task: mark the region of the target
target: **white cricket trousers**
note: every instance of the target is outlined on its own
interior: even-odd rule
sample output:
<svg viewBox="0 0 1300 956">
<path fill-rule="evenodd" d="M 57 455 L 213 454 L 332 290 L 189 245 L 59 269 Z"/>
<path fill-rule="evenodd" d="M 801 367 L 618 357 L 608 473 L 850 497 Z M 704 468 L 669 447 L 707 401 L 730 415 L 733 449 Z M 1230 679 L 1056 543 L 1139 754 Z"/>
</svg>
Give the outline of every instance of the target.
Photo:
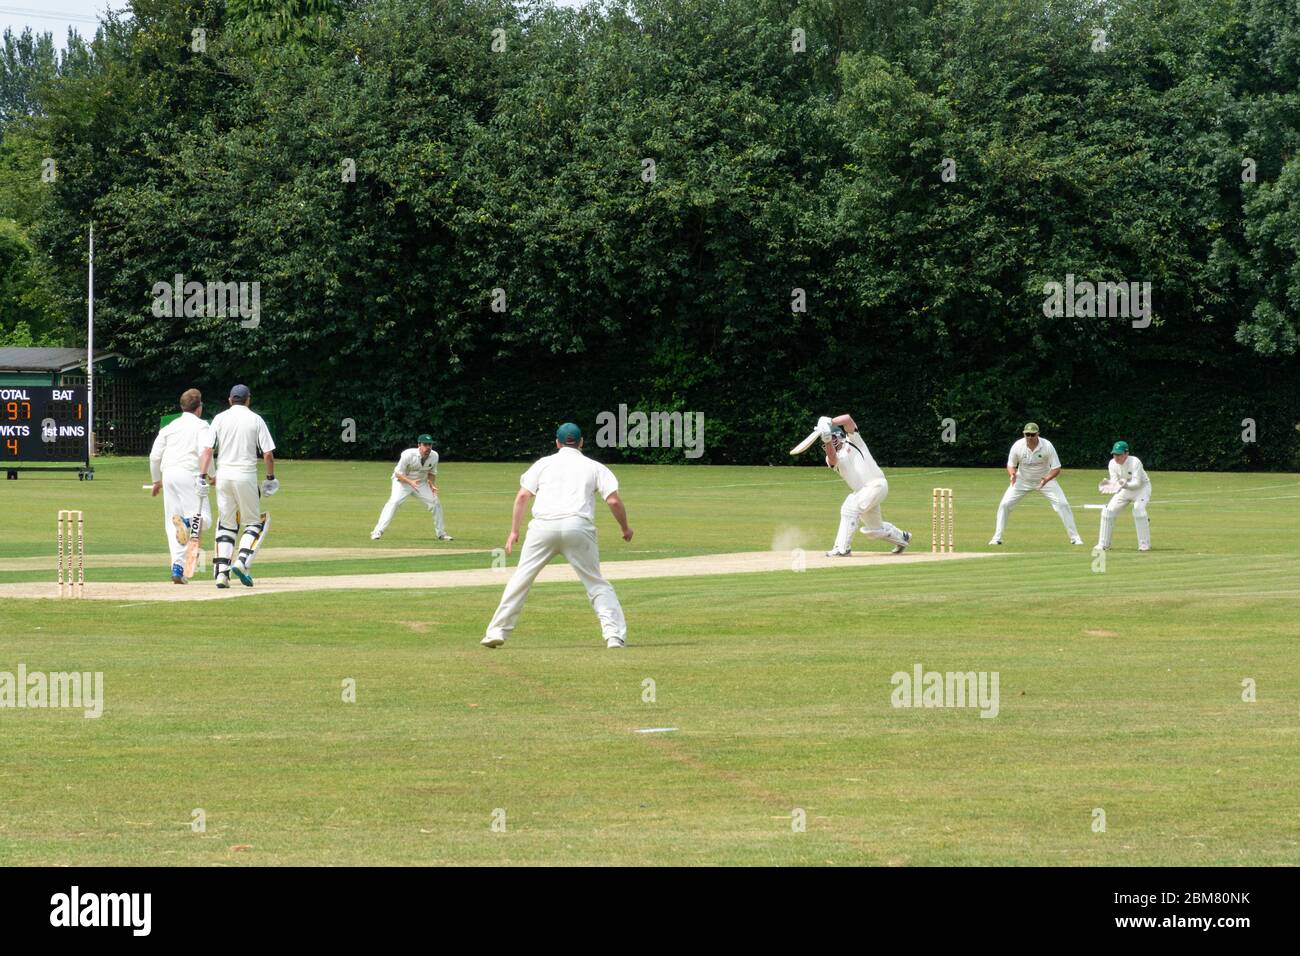
<svg viewBox="0 0 1300 956">
<path fill-rule="evenodd" d="M 841 508 L 841 519 L 834 547 L 842 551 L 850 551 L 852 547 L 852 537 L 860 522 L 863 530 L 869 537 L 888 540 L 901 545 L 904 541 L 903 531 L 883 520 L 880 507 L 888 492 L 888 483 L 883 477 L 869 482 L 857 491 L 851 493 L 845 498 Z"/>
<path fill-rule="evenodd" d="M 213 564 L 214 577 L 229 572 L 241 523 L 244 531 L 239 543 L 241 555 L 248 561 L 255 543 L 262 533 L 260 492 L 256 471 L 250 474 L 233 478 L 223 476 L 218 472 L 217 485 L 218 526 L 215 541 Z"/>
<path fill-rule="evenodd" d="M 423 483 L 415 489 L 393 478 L 390 498 L 383 508 L 377 524 L 372 533 L 381 534 L 387 529 L 397 509 L 412 495 L 416 495 L 433 515 L 435 534 L 439 536 L 446 534 L 442 509 L 438 496 L 434 494 L 427 484 Z"/>
<path fill-rule="evenodd" d="M 1039 489 L 1036 481 L 1022 481 L 1018 478 L 1015 483 L 1009 485 L 997 509 L 995 538 L 1002 539 L 1009 514 L 1022 497 L 1033 491 L 1040 491 L 1049 501 L 1061 519 L 1066 531 L 1072 541 L 1079 536 L 1071 508 L 1065 494 L 1058 481 L 1054 479 Z"/>
<path fill-rule="evenodd" d="M 1112 539 L 1113 523 L 1118 514 L 1132 503 L 1133 509 L 1133 516 L 1139 548 L 1147 550 L 1150 546 L 1150 533 L 1147 506 L 1151 496 L 1152 485 L 1148 482 L 1135 491 L 1124 489 L 1114 495 L 1101 513 L 1099 540 L 1099 548 L 1110 549 Z"/>
<path fill-rule="evenodd" d="M 585 586 L 589 600 L 598 617 L 604 639 L 615 638 L 626 640 L 626 626 L 623 611 L 612 586 L 600 573 L 596 528 L 589 520 L 579 517 L 557 519 L 533 519 L 529 523 L 516 570 L 506 586 L 499 605 L 486 631 L 488 637 L 507 638 L 517 622 L 530 589 L 538 574 L 556 554 L 562 554 Z"/>
<path fill-rule="evenodd" d="M 186 544 L 178 544 L 175 537 L 175 527 L 172 521 L 172 515 L 179 516 L 186 524 L 201 506 L 201 533 L 212 526 L 211 509 L 208 495 L 204 494 L 200 505 L 200 495 L 197 488 L 198 472 L 172 468 L 162 474 L 162 488 L 164 512 L 164 528 L 173 564 L 184 564 Z"/>
</svg>

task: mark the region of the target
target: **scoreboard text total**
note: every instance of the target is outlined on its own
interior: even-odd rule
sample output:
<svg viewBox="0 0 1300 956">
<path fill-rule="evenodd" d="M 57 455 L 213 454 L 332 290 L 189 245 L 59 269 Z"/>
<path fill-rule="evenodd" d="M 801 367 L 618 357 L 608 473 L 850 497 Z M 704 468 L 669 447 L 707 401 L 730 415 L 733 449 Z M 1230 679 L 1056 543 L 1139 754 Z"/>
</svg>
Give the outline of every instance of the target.
<svg viewBox="0 0 1300 956">
<path fill-rule="evenodd" d="M 0 465 L 22 461 L 83 461 L 87 459 L 88 434 L 84 388 L 18 386 L 14 387 L 0 387 Z"/>
</svg>

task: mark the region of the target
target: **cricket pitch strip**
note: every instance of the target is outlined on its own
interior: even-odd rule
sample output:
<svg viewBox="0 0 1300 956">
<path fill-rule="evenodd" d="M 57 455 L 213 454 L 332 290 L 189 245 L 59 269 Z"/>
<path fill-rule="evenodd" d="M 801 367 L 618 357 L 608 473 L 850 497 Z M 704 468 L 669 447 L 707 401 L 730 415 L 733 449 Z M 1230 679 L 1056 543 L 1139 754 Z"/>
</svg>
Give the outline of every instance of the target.
<svg viewBox="0 0 1300 956">
<path fill-rule="evenodd" d="M 514 567 L 439 571 L 259 578 L 251 589 L 233 582 L 230 589 L 218 590 L 209 575 L 201 575 L 185 587 L 166 582 L 139 582 L 85 583 L 85 599 L 138 602 L 223 600 L 268 595 L 331 590 L 408 589 L 440 589 L 464 587 L 503 587 Z M 659 559 L 602 561 L 602 572 L 611 581 L 666 577 L 681 577 L 823 569 L 833 567 L 875 567 L 994 557 L 1008 552 L 914 552 L 897 555 L 885 552 L 859 552 L 847 557 L 827 558 L 822 552 L 760 551 Z M 57 582 L 0 583 L 0 599 L 57 599 Z M 577 575 L 559 557 L 540 573 L 536 583 L 577 582 Z"/>
</svg>

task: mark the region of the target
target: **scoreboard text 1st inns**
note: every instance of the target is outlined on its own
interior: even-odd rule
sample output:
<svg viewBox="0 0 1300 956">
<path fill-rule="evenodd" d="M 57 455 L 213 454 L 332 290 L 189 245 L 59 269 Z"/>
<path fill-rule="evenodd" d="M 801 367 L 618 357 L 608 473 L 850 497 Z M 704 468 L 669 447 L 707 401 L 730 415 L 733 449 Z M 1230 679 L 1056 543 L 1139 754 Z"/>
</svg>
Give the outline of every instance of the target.
<svg viewBox="0 0 1300 956">
<path fill-rule="evenodd" d="M 46 462 L 74 462 L 87 460 L 88 432 L 85 389 L 43 386 L 0 387 L 0 467 L 10 463 L 25 461 Z"/>
</svg>

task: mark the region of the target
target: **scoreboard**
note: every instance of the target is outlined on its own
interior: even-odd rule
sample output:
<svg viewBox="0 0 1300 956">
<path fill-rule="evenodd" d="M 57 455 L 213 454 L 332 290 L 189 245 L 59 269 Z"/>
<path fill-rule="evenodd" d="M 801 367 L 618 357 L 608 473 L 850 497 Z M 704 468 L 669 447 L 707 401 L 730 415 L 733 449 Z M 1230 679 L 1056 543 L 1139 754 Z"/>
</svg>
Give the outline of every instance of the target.
<svg viewBox="0 0 1300 956">
<path fill-rule="evenodd" d="M 38 386 L 0 386 L 0 469 L 14 470 L 10 466 L 22 462 L 84 462 L 89 470 L 89 429 L 86 389 L 82 387 Z"/>
</svg>

